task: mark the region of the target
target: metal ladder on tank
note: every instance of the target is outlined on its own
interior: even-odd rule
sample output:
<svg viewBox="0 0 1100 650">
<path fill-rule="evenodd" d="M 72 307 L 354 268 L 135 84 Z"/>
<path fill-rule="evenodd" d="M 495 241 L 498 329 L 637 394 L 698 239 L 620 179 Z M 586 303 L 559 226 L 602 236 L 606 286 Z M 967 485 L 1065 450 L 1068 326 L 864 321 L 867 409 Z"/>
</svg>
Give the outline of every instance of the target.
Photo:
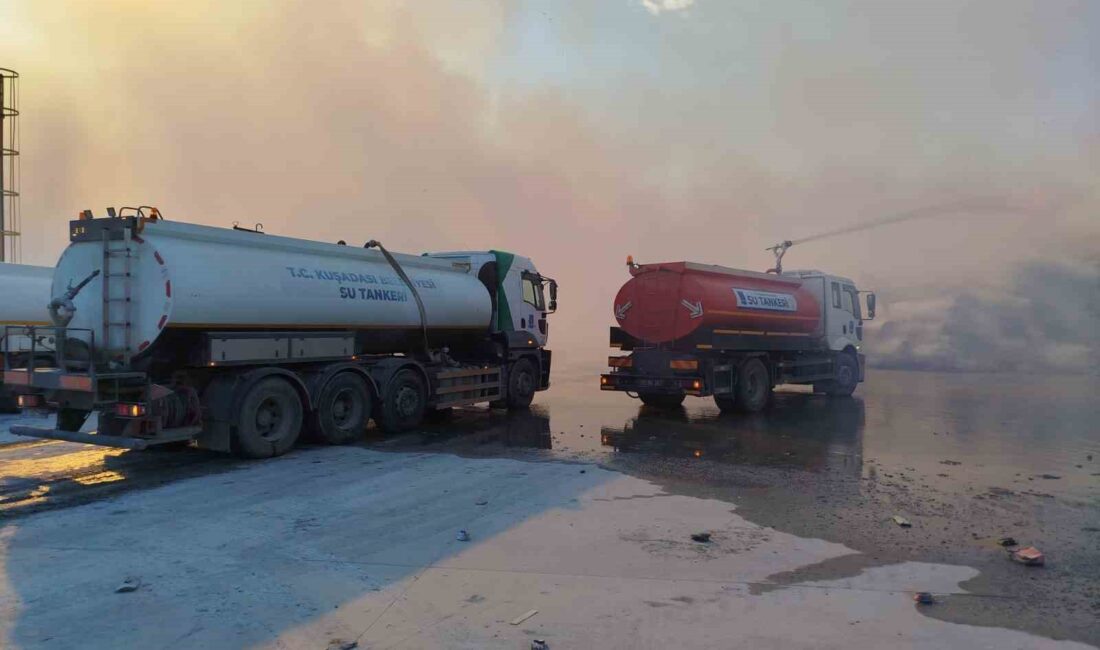
<svg viewBox="0 0 1100 650">
<path fill-rule="evenodd" d="M 112 240 L 104 229 L 102 246 L 103 254 L 102 306 L 103 322 L 103 335 L 102 348 L 103 356 L 110 368 L 111 362 L 120 362 L 124 367 L 128 367 L 132 354 L 132 302 L 131 287 L 133 252 L 129 228 L 124 228 L 122 240 Z M 121 269 L 117 269 L 118 264 L 112 262 L 121 262 Z M 121 344 L 115 344 L 121 340 Z"/>
</svg>

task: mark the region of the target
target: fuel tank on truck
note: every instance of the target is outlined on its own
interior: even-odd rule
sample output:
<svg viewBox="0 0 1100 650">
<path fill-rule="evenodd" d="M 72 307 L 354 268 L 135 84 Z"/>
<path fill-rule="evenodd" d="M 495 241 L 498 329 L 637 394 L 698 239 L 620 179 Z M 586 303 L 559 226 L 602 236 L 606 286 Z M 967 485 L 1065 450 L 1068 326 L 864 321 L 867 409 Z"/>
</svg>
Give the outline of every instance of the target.
<svg viewBox="0 0 1100 650">
<path fill-rule="evenodd" d="M 649 344 L 671 343 L 710 329 L 721 334 L 782 334 L 814 337 L 821 334 L 821 304 L 801 278 L 777 275 L 688 262 L 670 262 L 631 266 L 632 278 L 619 290 L 614 303 L 615 316 L 621 328 L 632 337 Z"/>
<path fill-rule="evenodd" d="M 0 325 L 50 325 L 50 320 L 47 307 L 51 297 L 50 293 L 54 269 L 49 267 L 4 263 L 0 263 Z"/>
<path fill-rule="evenodd" d="M 100 271 L 74 298 L 75 314 L 68 326 L 72 336 L 91 338 L 73 327 L 94 331 L 95 348 L 115 352 L 129 347 L 131 356 L 153 350 L 169 331 L 280 330 L 344 330 L 378 333 L 379 345 L 404 346 L 402 339 L 384 333 L 421 331 L 417 304 L 410 290 L 379 251 L 259 233 L 160 220 L 125 220 L 121 218 L 72 222 L 71 243 L 59 259 L 53 277 L 52 295 L 59 296 L 94 272 Z M 428 256 L 393 254 L 423 299 L 429 332 L 487 332 L 493 308 L 487 288 L 467 270 Z M 130 240 L 121 237 L 124 223 L 136 224 Z M 104 243 L 102 229 L 111 230 L 107 237 L 120 237 Z M 392 350 L 371 349 L 378 352 L 404 351 L 399 347 Z M 105 323 L 130 323 L 129 328 Z M 111 311 L 104 319 L 104 305 Z"/>
</svg>

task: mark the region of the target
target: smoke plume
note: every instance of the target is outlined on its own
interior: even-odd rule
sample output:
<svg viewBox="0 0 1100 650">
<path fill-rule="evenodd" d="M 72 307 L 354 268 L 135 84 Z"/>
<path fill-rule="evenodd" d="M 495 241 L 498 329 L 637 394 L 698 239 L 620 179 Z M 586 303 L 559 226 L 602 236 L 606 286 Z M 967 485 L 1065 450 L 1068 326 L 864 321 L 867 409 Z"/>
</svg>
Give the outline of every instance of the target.
<svg viewBox="0 0 1100 650">
<path fill-rule="evenodd" d="M 886 368 L 950 371 L 999 371 L 1097 373 L 1100 366 L 1100 266 L 1079 267 L 1050 263 L 1031 263 L 1019 269 L 1009 290 L 1000 296 L 984 297 L 968 292 L 936 298 L 898 302 L 890 307 L 890 317 L 873 330 L 870 358 L 873 365 Z"/>
</svg>

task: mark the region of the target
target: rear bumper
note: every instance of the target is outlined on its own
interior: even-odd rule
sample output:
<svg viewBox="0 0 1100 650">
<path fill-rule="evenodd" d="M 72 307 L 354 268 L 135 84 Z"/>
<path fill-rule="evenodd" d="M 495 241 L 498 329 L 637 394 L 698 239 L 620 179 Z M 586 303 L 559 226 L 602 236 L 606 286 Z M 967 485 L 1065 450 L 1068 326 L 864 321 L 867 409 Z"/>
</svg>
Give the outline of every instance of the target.
<svg viewBox="0 0 1100 650">
<path fill-rule="evenodd" d="M 141 450 L 158 445 L 185 441 L 194 439 L 202 433 L 202 426 L 187 426 L 161 430 L 154 436 L 144 437 L 83 432 L 74 432 L 55 429 L 17 425 L 10 428 L 12 434 L 27 437 L 58 440 L 125 449 Z"/>
<path fill-rule="evenodd" d="M 671 376 L 656 376 L 643 374 L 623 372 L 615 372 L 601 375 L 600 380 L 600 389 L 606 391 L 633 392 L 637 393 L 704 396 L 709 394 L 708 387 L 703 377 Z"/>
<path fill-rule="evenodd" d="M 25 426 L 13 426 L 10 430 L 12 434 L 27 437 L 60 440 L 110 447 L 140 450 L 147 448 L 148 443 L 145 439 L 80 432 L 72 432 L 55 429 Z"/>
</svg>

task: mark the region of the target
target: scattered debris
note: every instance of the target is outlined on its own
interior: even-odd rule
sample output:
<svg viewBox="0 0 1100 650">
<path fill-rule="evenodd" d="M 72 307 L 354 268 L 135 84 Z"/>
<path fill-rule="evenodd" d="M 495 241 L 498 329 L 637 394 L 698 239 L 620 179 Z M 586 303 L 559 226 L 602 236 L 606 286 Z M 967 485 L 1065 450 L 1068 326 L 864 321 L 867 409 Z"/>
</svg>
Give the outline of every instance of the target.
<svg viewBox="0 0 1100 650">
<path fill-rule="evenodd" d="M 912 526 L 911 522 L 907 519 L 899 515 L 895 515 L 891 518 L 897 525 L 904 528 L 908 528 Z"/>
<path fill-rule="evenodd" d="M 479 506 L 483 506 L 487 505 L 488 501 L 486 500 L 480 500 L 475 502 L 475 505 Z"/>
<path fill-rule="evenodd" d="M 128 593 L 133 592 L 139 589 L 142 583 L 139 577 L 126 577 L 123 581 L 115 590 L 116 593 Z"/>
<path fill-rule="evenodd" d="M 465 542 L 470 540 L 470 536 L 468 532 L 464 529 L 458 531 L 456 538 L 458 541 Z"/>
<path fill-rule="evenodd" d="M 1043 474 L 1039 476 L 1041 478 L 1049 480 L 1057 480 L 1063 478 L 1059 475 L 1051 474 Z"/>
<path fill-rule="evenodd" d="M 933 604 L 936 602 L 932 593 L 926 592 L 919 592 L 913 595 L 914 601 L 922 605 L 928 605 Z"/>
<path fill-rule="evenodd" d="M 1009 552 L 1012 560 L 1028 566 L 1041 566 L 1045 564 L 1045 559 L 1043 553 L 1033 546 Z"/>
<path fill-rule="evenodd" d="M 703 543 L 709 543 L 711 540 L 711 532 L 697 532 L 692 534 L 691 535 L 691 539 L 696 542 Z"/>
<path fill-rule="evenodd" d="M 353 650 L 358 647 L 358 642 L 354 640 L 348 641 L 340 639 L 332 639 L 325 650 Z"/>
<path fill-rule="evenodd" d="M 953 466 L 957 466 L 962 465 L 962 463 L 958 461 L 950 460 L 941 460 L 940 463 L 941 464 Z"/>
<path fill-rule="evenodd" d="M 530 646 L 531 650 L 549 650 L 549 646 L 545 640 L 537 639 L 533 639 Z"/>
<path fill-rule="evenodd" d="M 514 619 L 510 623 L 511 625 L 516 626 L 537 614 L 539 610 L 533 609 L 528 611 L 520 616 Z"/>
<path fill-rule="evenodd" d="M 1004 547 L 1009 547 L 1018 545 L 1017 541 L 1012 537 L 1003 537 L 998 540 L 998 544 Z"/>
<path fill-rule="evenodd" d="M 1088 454 L 1086 458 L 1087 458 L 1088 461 L 1092 461 L 1093 460 L 1093 456 L 1092 454 Z"/>
<path fill-rule="evenodd" d="M 582 469 L 578 472 L 582 474 L 586 473 L 586 471 L 585 469 Z"/>
</svg>

